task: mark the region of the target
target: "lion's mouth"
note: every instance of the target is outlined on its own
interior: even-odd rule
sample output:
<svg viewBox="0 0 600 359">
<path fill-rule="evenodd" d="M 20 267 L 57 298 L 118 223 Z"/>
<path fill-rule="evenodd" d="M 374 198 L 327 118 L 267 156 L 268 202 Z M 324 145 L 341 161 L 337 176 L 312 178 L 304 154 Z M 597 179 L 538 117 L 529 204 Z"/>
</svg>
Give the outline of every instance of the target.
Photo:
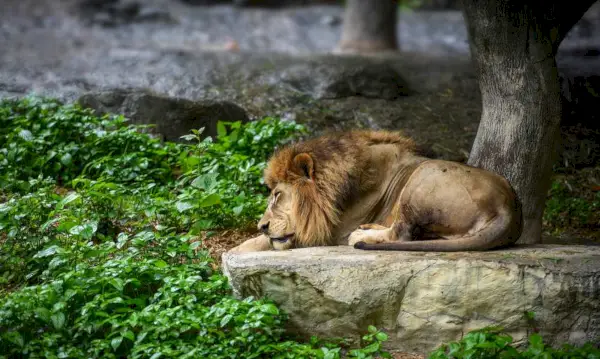
<svg viewBox="0 0 600 359">
<path fill-rule="evenodd" d="M 289 239 L 293 238 L 295 234 L 293 233 L 278 237 L 269 237 L 271 241 L 272 242 L 286 243 Z"/>
</svg>

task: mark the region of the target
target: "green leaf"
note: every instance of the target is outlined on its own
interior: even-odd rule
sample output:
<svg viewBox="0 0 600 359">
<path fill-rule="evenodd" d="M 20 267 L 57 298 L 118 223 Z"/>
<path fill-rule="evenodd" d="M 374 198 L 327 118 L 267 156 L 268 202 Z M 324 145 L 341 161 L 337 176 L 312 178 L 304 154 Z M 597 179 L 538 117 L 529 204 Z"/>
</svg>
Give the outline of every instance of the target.
<svg viewBox="0 0 600 359">
<path fill-rule="evenodd" d="M 152 359 L 157 359 L 161 357 L 163 355 L 161 354 L 163 353 L 159 352 L 154 354 L 149 358 Z"/>
<path fill-rule="evenodd" d="M 58 330 L 63 328 L 66 319 L 64 313 L 60 312 L 58 312 L 51 316 L 51 318 L 50 318 L 54 327 L 54 328 Z"/>
<path fill-rule="evenodd" d="M 207 191 L 209 191 L 213 189 L 218 183 L 217 179 L 218 177 L 218 173 L 208 173 L 210 174 L 205 174 L 197 177 L 192 181 L 191 186 L 200 189 Z"/>
<path fill-rule="evenodd" d="M 80 194 L 79 194 L 75 192 L 71 192 L 60 201 L 56 206 L 57 209 L 61 209 L 68 204 L 80 198 Z"/>
<path fill-rule="evenodd" d="M 154 261 L 154 266 L 158 268 L 164 268 L 168 266 L 168 263 L 162 260 L 158 260 Z"/>
<path fill-rule="evenodd" d="M 122 292 L 123 290 L 123 280 L 119 278 L 115 277 L 114 277 L 110 279 L 109 282 L 117 291 Z"/>
<path fill-rule="evenodd" d="M 82 237 L 84 239 L 88 240 L 92 239 L 97 230 L 98 225 L 97 222 L 89 222 L 89 223 L 73 226 L 69 231 L 69 233 L 73 235 Z"/>
<path fill-rule="evenodd" d="M 184 201 L 180 201 L 176 203 L 176 209 L 181 213 L 195 207 L 192 203 Z"/>
<path fill-rule="evenodd" d="M 29 142 L 33 140 L 33 136 L 31 132 L 31 131 L 24 129 L 19 132 L 19 137 L 20 137 L 26 141 Z"/>
<path fill-rule="evenodd" d="M 538 333 L 534 333 L 530 335 L 529 340 L 530 347 L 538 349 L 543 349 L 544 346 L 542 337 Z"/>
<path fill-rule="evenodd" d="M 33 257 L 34 258 L 40 258 L 47 257 L 53 255 L 57 253 L 61 253 L 63 251 L 60 247 L 56 245 L 53 245 L 40 251 L 36 253 Z"/>
<path fill-rule="evenodd" d="M 45 231 L 51 226 L 60 221 L 60 218 L 54 218 L 50 220 L 49 220 L 43 224 L 40 228 L 41 231 Z"/>
<path fill-rule="evenodd" d="M 223 317 L 220 323 L 220 327 L 224 327 L 225 326 L 230 322 L 233 317 L 231 314 L 228 314 Z"/>
<path fill-rule="evenodd" d="M 116 337 L 111 340 L 111 346 L 115 352 L 118 349 L 122 342 L 123 338 L 124 337 L 118 336 L 120 337 Z"/>
<path fill-rule="evenodd" d="M 122 232 L 117 235 L 117 243 L 116 245 L 117 249 L 120 249 L 125 246 L 129 239 L 129 235 L 123 232 Z"/>
<path fill-rule="evenodd" d="M 24 340 L 22 336 L 19 332 L 14 331 L 3 334 L 5 335 L 2 336 L 14 344 L 22 348 L 24 347 Z"/>
<path fill-rule="evenodd" d="M 201 208 L 212 206 L 220 203 L 221 199 L 219 195 L 217 194 L 211 194 L 203 199 L 200 203 L 199 206 Z"/>
<path fill-rule="evenodd" d="M 193 232 L 194 230 L 196 234 L 197 233 L 204 230 L 209 229 L 212 227 L 213 227 L 213 223 L 211 220 L 205 219 L 201 219 L 197 221 L 196 221 L 193 226 Z"/>
<path fill-rule="evenodd" d="M 133 332 L 129 330 L 128 330 L 123 333 L 123 337 L 128 339 L 133 342 L 135 341 L 135 336 Z"/>
<path fill-rule="evenodd" d="M 63 165 L 68 166 L 72 163 L 72 155 L 69 153 L 65 153 L 62 157 L 61 155 L 60 161 Z"/>
<path fill-rule="evenodd" d="M 371 325 L 369 325 L 368 328 L 368 332 L 374 334 L 378 332 L 377 328 L 375 326 Z"/>
<path fill-rule="evenodd" d="M 237 206 L 233 208 L 233 211 L 232 209 L 234 215 L 239 216 L 243 210 L 244 209 L 244 205 L 243 204 L 238 206 Z"/>
<path fill-rule="evenodd" d="M 280 314 L 278 309 L 275 305 L 271 304 L 262 304 L 260 308 L 262 312 L 274 315 Z"/>
<path fill-rule="evenodd" d="M 226 136 L 227 134 L 226 128 L 224 122 L 220 121 L 218 121 L 217 124 L 217 136 L 221 138 Z"/>
<path fill-rule="evenodd" d="M 333 351 L 330 351 L 326 348 L 324 347 L 320 349 L 323 351 L 324 355 L 323 359 L 337 359 L 338 357 L 337 352 Z"/>
<path fill-rule="evenodd" d="M 448 344 L 449 348 L 449 355 L 451 355 L 451 356 L 459 352 L 461 348 L 461 346 L 459 343 L 455 342 L 451 342 Z"/>
<path fill-rule="evenodd" d="M 380 344 L 376 342 L 374 343 L 372 343 L 363 348 L 362 351 L 365 353 L 374 353 L 378 351 L 380 347 Z"/>
<path fill-rule="evenodd" d="M 46 323 L 48 323 L 50 322 L 51 312 L 47 308 L 39 307 L 34 310 L 34 311 L 37 316 L 43 321 Z"/>
<path fill-rule="evenodd" d="M 378 341 L 383 342 L 388 340 L 388 336 L 387 334 L 382 332 L 378 332 L 375 337 Z"/>
</svg>

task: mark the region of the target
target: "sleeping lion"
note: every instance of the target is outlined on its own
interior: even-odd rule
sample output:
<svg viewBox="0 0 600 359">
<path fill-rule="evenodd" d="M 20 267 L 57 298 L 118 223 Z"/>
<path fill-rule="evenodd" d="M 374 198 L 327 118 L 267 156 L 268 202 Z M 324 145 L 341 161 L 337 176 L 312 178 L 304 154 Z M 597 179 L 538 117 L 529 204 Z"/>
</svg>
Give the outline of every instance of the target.
<svg viewBox="0 0 600 359">
<path fill-rule="evenodd" d="M 266 211 L 258 224 L 261 235 L 246 241 L 229 252 L 243 252 L 287 249 L 318 246 L 349 245 L 365 250 L 434 251 L 481 251 L 508 246 L 516 242 L 522 233 L 522 219 L 521 206 L 514 190 L 506 179 L 497 174 L 456 162 L 428 159 L 417 154 L 415 142 L 398 133 L 383 131 L 353 131 L 340 134 L 331 134 L 286 146 L 273 154 L 264 173 L 265 182 L 271 191 Z"/>
</svg>

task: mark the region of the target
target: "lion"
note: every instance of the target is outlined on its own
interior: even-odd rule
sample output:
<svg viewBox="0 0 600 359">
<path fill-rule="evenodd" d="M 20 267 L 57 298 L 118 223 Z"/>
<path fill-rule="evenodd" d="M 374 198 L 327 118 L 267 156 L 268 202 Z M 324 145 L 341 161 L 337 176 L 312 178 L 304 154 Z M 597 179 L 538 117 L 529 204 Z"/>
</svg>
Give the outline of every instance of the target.
<svg viewBox="0 0 600 359">
<path fill-rule="evenodd" d="M 244 252 L 288 249 L 319 246 L 349 245 L 364 250 L 435 251 L 441 252 L 462 251 L 483 251 L 510 246 L 518 240 L 523 228 L 521 205 L 514 189 L 504 177 L 492 172 L 457 162 L 433 159 L 420 155 L 414 141 L 399 132 L 357 130 L 336 134 L 329 134 L 288 145 L 276 151 L 271 157 L 264 172 L 264 180 L 270 191 L 267 207 L 258 224 L 261 235 L 246 241 L 229 252 Z"/>
</svg>

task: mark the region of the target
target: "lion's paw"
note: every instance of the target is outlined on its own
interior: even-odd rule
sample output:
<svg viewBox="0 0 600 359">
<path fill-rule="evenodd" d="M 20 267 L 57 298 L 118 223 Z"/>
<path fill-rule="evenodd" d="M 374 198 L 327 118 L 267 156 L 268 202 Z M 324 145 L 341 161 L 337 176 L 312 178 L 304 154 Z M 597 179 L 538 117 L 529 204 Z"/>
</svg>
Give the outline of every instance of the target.
<svg viewBox="0 0 600 359">
<path fill-rule="evenodd" d="M 390 233 L 390 229 L 382 226 L 382 229 L 373 229 L 373 227 L 369 227 L 369 229 L 361 229 L 362 228 L 357 229 L 350 234 L 348 238 L 348 245 L 352 246 L 354 247 L 356 243 L 361 242 L 372 244 L 387 242 L 389 241 Z"/>
<path fill-rule="evenodd" d="M 379 239 L 377 235 L 379 231 L 378 230 L 366 229 L 365 230 L 361 229 L 357 229 L 351 233 L 348 239 L 348 246 L 354 246 L 357 242 L 375 243 L 379 243 L 384 241 Z"/>
</svg>

